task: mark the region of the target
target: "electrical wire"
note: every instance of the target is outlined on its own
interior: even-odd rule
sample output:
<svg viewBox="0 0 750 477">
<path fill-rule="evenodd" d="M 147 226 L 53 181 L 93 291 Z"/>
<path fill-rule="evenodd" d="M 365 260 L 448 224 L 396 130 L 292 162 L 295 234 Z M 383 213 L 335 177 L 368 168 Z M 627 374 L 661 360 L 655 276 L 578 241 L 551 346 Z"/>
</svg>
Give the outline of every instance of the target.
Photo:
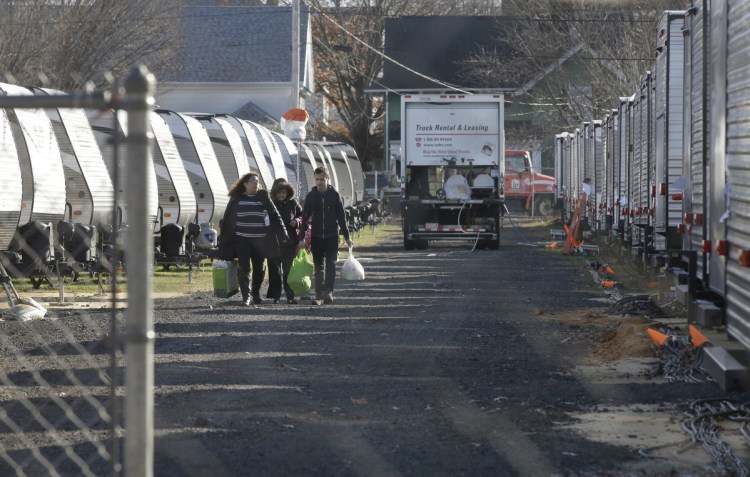
<svg viewBox="0 0 750 477">
<path fill-rule="evenodd" d="M 512 216 L 505 202 L 503 202 L 503 206 L 511 223 L 513 229 L 521 238 L 522 242 L 531 246 L 538 247 L 539 244 L 529 241 L 526 237 L 522 235 L 513 221 Z"/>
<path fill-rule="evenodd" d="M 472 95 L 472 93 L 454 85 L 444 82 L 419 72 L 399 62 L 362 40 L 337 22 L 324 12 L 316 7 L 311 5 L 310 8 L 317 10 L 320 15 L 346 34 L 354 40 L 383 58 L 413 74 L 451 90 L 468 95 Z"/>
<path fill-rule="evenodd" d="M 471 200 L 471 196 L 469 195 L 462 205 L 461 209 L 459 209 L 459 211 L 457 219 L 457 223 L 458 227 L 462 230 L 463 233 L 467 233 L 460 221 L 461 215 L 462 212 L 467 203 Z M 476 232 L 476 239 L 472 248 L 472 249 L 469 251 L 474 252 L 478 243 L 480 235 L 480 232 Z"/>
</svg>

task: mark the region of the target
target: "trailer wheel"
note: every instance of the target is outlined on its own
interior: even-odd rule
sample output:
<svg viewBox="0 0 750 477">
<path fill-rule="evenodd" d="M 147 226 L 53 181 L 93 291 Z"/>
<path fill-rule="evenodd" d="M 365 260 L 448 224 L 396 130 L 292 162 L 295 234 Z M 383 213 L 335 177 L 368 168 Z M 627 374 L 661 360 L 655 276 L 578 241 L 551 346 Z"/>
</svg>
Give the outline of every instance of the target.
<svg viewBox="0 0 750 477">
<path fill-rule="evenodd" d="M 499 248 L 499 237 L 498 240 L 492 240 L 492 239 L 487 241 L 487 248 L 490 250 L 498 250 Z"/>
<path fill-rule="evenodd" d="M 537 199 L 536 206 L 536 211 L 538 215 L 544 216 L 548 216 L 552 214 L 553 210 L 553 203 L 551 197 L 542 197 Z"/>
<path fill-rule="evenodd" d="M 404 238 L 404 249 L 408 251 L 410 250 L 414 250 L 415 246 L 415 244 L 413 240 L 411 240 Z"/>
<path fill-rule="evenodd" d="M 417 240 L 416 243 L 416 248 L 419 250 L 424 250 L 428 249 L 428 241 L 426 240 Z"/>
</svg>

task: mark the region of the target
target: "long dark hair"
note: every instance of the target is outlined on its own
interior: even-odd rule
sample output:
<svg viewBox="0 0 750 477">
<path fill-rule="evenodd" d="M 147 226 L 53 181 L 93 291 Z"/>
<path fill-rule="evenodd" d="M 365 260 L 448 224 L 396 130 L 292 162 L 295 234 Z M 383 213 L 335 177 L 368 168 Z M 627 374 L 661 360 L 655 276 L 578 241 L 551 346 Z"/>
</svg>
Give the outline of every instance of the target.
<svg viewBox="0 0 750 477">
<path fill-rule="evenodd" d="M 258 174 L 251 172 L 245 174 L 238 179 L 232 186 L 229 190 L 228 195 L 231 196 L 241 193 L 245 192 L 245 185 L 249 180 L 254 178 L 258 179 Z M 258 187 L 260 191 L 261 186 L 259 181 Z"/>
</svg>

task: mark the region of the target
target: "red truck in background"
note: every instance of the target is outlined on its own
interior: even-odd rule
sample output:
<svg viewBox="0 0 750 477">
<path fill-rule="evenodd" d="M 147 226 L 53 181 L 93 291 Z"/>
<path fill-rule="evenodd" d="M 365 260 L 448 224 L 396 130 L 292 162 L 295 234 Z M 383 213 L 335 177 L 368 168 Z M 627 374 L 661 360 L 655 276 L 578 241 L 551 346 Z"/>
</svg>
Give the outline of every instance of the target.
<svg viewBox="0 0 750 477">
<path fill-rule="evenodd" d="M 553 213 L 555 203 L 556 183 L 555 178 L 534 171 L 529 151 L 519 150 L 505 150 L 505 165 L 504 188 L 506 205 L 511 212 L 523 210 L 530 214 L 547 216 Z"/>
</svg>

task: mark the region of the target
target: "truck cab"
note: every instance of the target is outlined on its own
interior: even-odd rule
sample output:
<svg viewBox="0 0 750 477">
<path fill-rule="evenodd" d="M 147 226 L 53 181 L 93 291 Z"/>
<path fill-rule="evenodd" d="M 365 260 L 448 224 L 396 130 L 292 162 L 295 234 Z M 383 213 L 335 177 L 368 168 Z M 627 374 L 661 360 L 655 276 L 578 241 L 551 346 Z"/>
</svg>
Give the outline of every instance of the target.
<svg viewBox="0 0 750 477">
<path fill-rule="evenodd" d="M 505 175 L 504 184 L 506 204 L 509 208 L 516 211 L 521 210 L 530 215 L 548 216 L 552 214 L 555 202 L 556 185 L 555 178 L 534 171 L 529 150 L 505 150 Z"/>
</svg>

